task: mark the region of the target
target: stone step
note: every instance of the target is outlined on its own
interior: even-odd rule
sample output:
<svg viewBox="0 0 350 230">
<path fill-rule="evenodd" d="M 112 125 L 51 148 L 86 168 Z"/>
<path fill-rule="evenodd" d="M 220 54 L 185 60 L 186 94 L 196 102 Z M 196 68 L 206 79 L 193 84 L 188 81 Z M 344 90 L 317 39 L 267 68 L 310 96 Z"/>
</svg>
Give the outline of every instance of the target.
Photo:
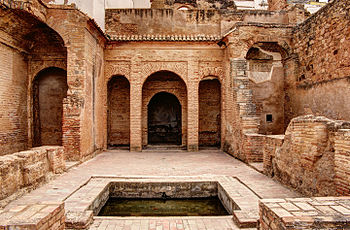
<svg viewBox="0 0 350 230">
<path fill-rule="evenodd" d="M 184 147 L 177 145 L 147 145 L 147 146 L 143 148 L 144 153 L 145 152 L 150 151 L 182 151 L 186 150 L 186 147 Z"/>
</svg>

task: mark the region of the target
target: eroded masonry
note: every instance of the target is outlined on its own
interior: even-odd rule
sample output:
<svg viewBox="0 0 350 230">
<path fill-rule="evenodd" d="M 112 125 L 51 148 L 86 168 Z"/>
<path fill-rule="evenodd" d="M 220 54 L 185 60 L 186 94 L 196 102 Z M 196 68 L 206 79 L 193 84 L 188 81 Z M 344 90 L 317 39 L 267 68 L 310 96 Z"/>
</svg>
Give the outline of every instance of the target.
<svg viewBox="0 0 350 230">
<path fill-rule="evenodd" d="M 129 9 L 105 9 L 103 26 L 71 4 L 40 0 L 19 1 L 5 0 L 0 2 L 0 229 L 21 225 L 25 229 L 87 229 L 93 221 L 93 211 L 86 213 L 95 200 L 86 201 L 84 210 L 74 210 L 75 202 L 69 204 L 74 212 L 67 212 L 62 202 L 39 203 L 18 207 L 10 204 L 25 193 L 42 185 L 66 170 L 66 162 L 84 162 L 109 149 L 125 149 L 136 152 L 164 146 L 190 152 L 215 147 L 248 164 L 261 166 L 263 174 L 300 193 L 303 198 L 288 198 L 260 201 L 260 214 L 257 209 L 260 196 L 253 199 L 257 206 L 243 213 L 245 202 L 240 206 L 225 178 L 192 179 L 226 184 L 215 193 L 228 194 L 225 201 L 242 211 L 230 211 L 239 227 L 257 227 L 261 229 L 333 229 L 350 227 L 350 10 L 349 0 L 333 0 L 312 15 L 300 4 L 285 0 L 270 0 L 260 9 L 240 9 L 240 0 L 166 0 L 152 0 L 151 8 Z M 20 217 L 25 210 L 33 210 L 27 224 Z M 101 182 L 105 187 L 109 182 L 102 178 Z"/>
</svg>

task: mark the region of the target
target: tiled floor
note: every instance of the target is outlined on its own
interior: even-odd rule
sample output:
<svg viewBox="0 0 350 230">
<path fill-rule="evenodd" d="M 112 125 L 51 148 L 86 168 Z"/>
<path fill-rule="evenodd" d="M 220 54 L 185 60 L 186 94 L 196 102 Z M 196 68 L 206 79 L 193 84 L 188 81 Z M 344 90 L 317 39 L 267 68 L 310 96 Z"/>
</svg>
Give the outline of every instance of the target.
<svg viewBox="0 0 350 230">
<path fill-rule="evenodd" d="M 199 152 L 193 152 L 179 151 L 173 152 L 169 151 L 147 152 L 132 152 L 120 150 L 111 150 L 103 153 L 91 160 L 84 163 L 77 167 L 73 168 L 68 172 L 53 181 L 13 202 L 6 207 L 7 208 L 23 204 L 34 203 L 45 201 L 50 201 L 54 202 L 66 200 L 70 195 L 88 181 L 90 177 L 94 175 L 105 176 L 176 176 L 221 175 L 234 176 L 251 189 L 259 198 L 275 198 L 296 197 L 300 195 L 286 188 L 277 182 L 259 173 L 251 167 L 218 150 L 203 150 Z M 179 229 L 178 228 L 153 228 L 153 224 L 149 229 Z M 200 227 L 196 228 L 189 229 L 215 229 L 217 228 Z M 141 228 L 129 227 L 122 229 L 143 229 Z M 186 223 L 182 221 L 184 230 Z M 114 229 L 119 229 L 116 224 Z M 173 222 L 169 221 L 169 226 Z M 103 227 L 99 229 L 108 229 Z"/>
</svg>

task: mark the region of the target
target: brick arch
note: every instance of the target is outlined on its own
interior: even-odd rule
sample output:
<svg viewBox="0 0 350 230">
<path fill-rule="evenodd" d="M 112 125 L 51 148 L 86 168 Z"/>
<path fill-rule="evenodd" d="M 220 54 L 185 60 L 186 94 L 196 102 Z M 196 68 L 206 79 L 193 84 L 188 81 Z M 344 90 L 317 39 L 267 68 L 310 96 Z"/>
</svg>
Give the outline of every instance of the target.
<svg viewBox="0 0 350 230">
<path fill-rule="evenodd" d="M 255 47 L 259 47 L 259 43 L 263 44 L 264 43 L 273 43 L 277 44 L 280 48 L 280 53 L 282 57 L 282 59 L 286 59 L 287 57 L 291 56 L 291 49 L 288 43 L 285 41 L 265 39 L 261 39 L 256 41 L 252 40 L 248 43 L 249 42 L 245 43 L 243 52 L 241 53 L 244 55 L 244 59 L 245 58 L 250 49 Z"/>
<path fill-rule="evenodd" d="M 62 60 L 63 61 L 46 61 L 38 63 L 31 65 L 31 73 L 32 71 L 31 77 L 31 81 L 33 81 L 38 74 L 46 69 L 52 68 L 56 68 L 61 69 L 67 72 L 67 62 Z"/>
<path fill-rule="evenodd" d="M 140 74 L 141 78 L 141 80 L 142 86 L 150 76 L 158 72 L 165 71 L 170 72 L 178 76 L 185 84 L 187 89 L 188 82 L 187 63 L 188 62 L 147 62 L 142 65 Z"/>
<path fill-rule="evenodd" d="M 224 75 L 224 70 L 222 62 L 201 62 L 199 65 L 199 79 L 200 81 L 208 77 L 215 77 L 219 80 L 221 84 L 223 83 Z"/>
<path fill-rule="evenodd" d="M 111 78 L 115 76 L 124 76 L 129 82 L 130 84 L 130 72 L 131 64 L 128 62 L 108 62 L 108 60 L 105 64 L 105 82 L 106 86 Z"/>
<path fill-rule="evenodd" d="M 148 115 L 147 110 L 147 106 L 152 97 L 158 93 L 163 92 L 171 93 L 177 97 L 182 107 L 182 145 L 186 147 L 187 141 L 187 115 L 188 107 L 187 105 L 188 95 L 186 83 L 184 81 L 180 76 L 175 73 L 170 71 L 165 72 L 171 73 L 179 79 L 179 81 L 174 81 L 173 83 L 158 81 L 155 82 L 158 84 L 147 84 L 147 80 L 155 74 L 161 73 L 163 71 L 158 71 L 153 73 L 143 81 L 142 90 L 142 145 L 144 146 L 148 144 L 148 133 L 147 117 Z M 162 79 L 159 75 L 157 79 Z"/>
</svg>

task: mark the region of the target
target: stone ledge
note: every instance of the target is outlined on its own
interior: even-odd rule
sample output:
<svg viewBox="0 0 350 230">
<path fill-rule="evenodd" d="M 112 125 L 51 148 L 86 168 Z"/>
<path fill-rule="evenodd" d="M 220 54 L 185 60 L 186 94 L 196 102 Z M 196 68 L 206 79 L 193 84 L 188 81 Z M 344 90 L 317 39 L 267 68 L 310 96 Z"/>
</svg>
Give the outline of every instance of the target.
<svg viewBox="0 0 350 230">
<path fill-rule="evenodd" d="M 350 229 L 350 197 L 317 197 L 315 198 L 298 198 L 276 199 L 264 199 L 259 202 L 260 214 L 260 230 L 295 229 Z"/>
<path fill-rule="evenodd" d="M 8 210 L 0 212 L 0 229 L 16 229 L 20 230 L 24 229 L 37 230 L 44 230 L 48 229 L 53 230 L 60 230 L 64 229 L 65 218 L 64 203 L 39 203 L 41 204 L 36 204 L 16 206 Z"/>
</svg>

